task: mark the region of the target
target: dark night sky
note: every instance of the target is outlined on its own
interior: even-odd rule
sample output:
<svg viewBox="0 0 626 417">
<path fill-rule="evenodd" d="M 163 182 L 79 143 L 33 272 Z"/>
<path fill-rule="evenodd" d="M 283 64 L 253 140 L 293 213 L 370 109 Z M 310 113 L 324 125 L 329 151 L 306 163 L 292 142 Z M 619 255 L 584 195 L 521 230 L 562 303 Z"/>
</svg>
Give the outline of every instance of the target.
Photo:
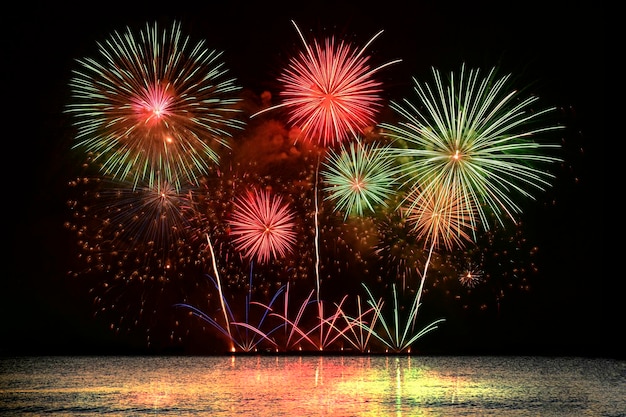
<svg viewBox="0 0 626 417">
<path fill-rule="evenodd" d="M 312 34 L 354 37 L 361 44 L 383 28 L 384 32 L 371 49 L 384 60 L 402 59 L 402 63 L 385 73 L 389 96 L 402 97 L 412 94 L 410 77 L 427 78 L 432 65 L 446 72 L 458 69 L 462 62 L 486 68 L 496 65 L 532 84 L 543 103 L 563 108 L 560 114 L 568 128 L 564 134 L 566 162 L 559 170 L 555 186 L 530 206 L 524 217 L 541 249 L 539 260 L 540 273 L 529 296 L 508 307 L 508 313 L 497 320 L 460 321 L 430 337 L 432 352 L 477 353 L 531 353 L 624 356 L 623 341 L 617 341 L 624 314 L 609 298 L 619 277 L 606 273 L 607 258 L 603 249 L 603 186 L 597 154 L 604 140 L 604 16 L 601 2 L 531 1 L 503 6 L 501 2 L 404 2 L 393 0 L 365 6 L 357 2 L 292 2 L 291 6 L 269 2 L 228 1 L 221 5 L 185 6 L 185 2 L 173 2 L 166 8 L 152 5 L 128 10 L 123 6 L 97 5 L 81 8 L 29 4 L 28 9 L 4 15 L 2 43 L 4 92 L 4 136 L 7 140 L 5 196 L 5 218 L 10 232 L 5 241 L 5 263 L 9 264 L 0 282 L 0 353 L 116 353 L 135 346 L 126 340 L 114 337 L 90 315 L 88 297 L 66 279 L 67 264 L 75 251 L 64 227 L 66 182 L 73 176 L 76 162 L 69 152 L 73 130 L 62 110 L 69 100 L 68 83 L 75 59 L 95 55 L 95 43 L 128 26 L 142 29 L 146 22 L 182 20 L 183 28 L 193 39 L 205 38 L 211 47 L 224 51 L 224 61 L 243 87 L 257 94 L 275 88 L 275 76 L 300 42 L 290 20 Z"/>
</svg>

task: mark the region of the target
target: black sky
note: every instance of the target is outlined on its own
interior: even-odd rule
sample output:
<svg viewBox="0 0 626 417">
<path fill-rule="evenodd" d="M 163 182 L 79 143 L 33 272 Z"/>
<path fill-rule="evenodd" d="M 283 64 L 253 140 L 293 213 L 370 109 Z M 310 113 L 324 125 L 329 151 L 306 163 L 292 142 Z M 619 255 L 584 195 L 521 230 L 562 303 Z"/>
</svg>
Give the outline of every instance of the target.
<svg viewBox="0 0 626 417">
<path fill-rule="evenodd" d="M 96 55 L 96 42 L 106 39 L 114 30 L 137 29 L 154 20 L 168 24 L 176 18 L 193 39 L 206 39 L 209 46 L 224 51 L 224 61 L 243 86 L 256 94 L 276 88 L 275 77 L 301 42 L 290 20 L 312 36 L 336 35 L 362 44 L 381 29 L 385 31 L 371 47 L 382 60 L 402 59 L 402 63 L 385 75 L 389 95 L 395 98 L 412 94 L 410 77 L 427 78 L 432 65 L 445 72 L 458 69 L 463 62 L 486 69 L 496 65 L 533 85 L 532 90 L 548 106 L 561 107 L 560 116 L 567 125 L 564 146 L 566 162 L 560 169 L 555 187 L 530 205 L 525 217 L 540 248 L 540 279 L 535 280 L 531 295 L 511 307 L 514 311 L 497 320 L 479 322 L 459 321 L 430 339 L 432 352 L 581 354 L 603 356 L 623 356 L 624 344 L 619 336 L 623 323 L 623 311 L 612 300 L 620 278 L 605 271 L 608 262 L 603 246 L 603 174 L 597 155 L 603 146 L 605 132 L 604 13 L 602 2 L 535 1 L 507 4 L 500 2 L 404 2 L 393 0 L 370 5 L 359 2 L 248 2 L 244 1 L 204 2 L 202 6 L 173 1 L 167 7 L 146 3 L 145 7 L 103 4 L 78 7 L 32 4 L 4 15 L 2 43 L 4 92 L 5 176 L 5 219 L 9 227 L 4 252 L 8 266 L 0 282 L 0 353 L 93 353 L 122 352 L 136 345 L 114 337 L 89 315 L 89 298 L 66 280 L 66 269 L 73 250 L 64 227 L 66 182 L 72 177 L 76 161 L 70 155 L 73 127 L 62 111 L 69 101 L 68 81 L 77 58 Z"/>
</svg>

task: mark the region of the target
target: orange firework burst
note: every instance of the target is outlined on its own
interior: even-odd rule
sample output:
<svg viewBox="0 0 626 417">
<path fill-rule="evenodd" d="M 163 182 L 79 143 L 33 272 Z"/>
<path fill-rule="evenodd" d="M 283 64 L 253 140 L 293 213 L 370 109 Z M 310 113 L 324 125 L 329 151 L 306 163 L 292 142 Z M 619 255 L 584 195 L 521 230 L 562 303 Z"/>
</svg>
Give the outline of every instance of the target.
<svg viewBox="0 0 626 417">
<path fill-rule="evenodd" d="M 478 283 L 482 281 L 483 277 L 483 271 L 477 267 L 470 263 L 464 271 L 463 273 L 459 275 L 459 281 L 462 285 L 466 287 L 471 288 L 475 287 Z"/>
<path fill-rule="evenodd" d="M 430 241 L 432 248 L 437 248 L 442 243 L 449 250 L 456 246 L 462 247 L 465 241 L 472 240 L 466 231 L 471 229 L 471 206 L 462 203 L 459 196 L 462 195 L 443 187 L 426 187 L 419 193 L 412 195 L 405 213 L 408 222 L 413 225 L 413 229 L 419 238 L 425 238 L 425 247 Z"/>
</svg>

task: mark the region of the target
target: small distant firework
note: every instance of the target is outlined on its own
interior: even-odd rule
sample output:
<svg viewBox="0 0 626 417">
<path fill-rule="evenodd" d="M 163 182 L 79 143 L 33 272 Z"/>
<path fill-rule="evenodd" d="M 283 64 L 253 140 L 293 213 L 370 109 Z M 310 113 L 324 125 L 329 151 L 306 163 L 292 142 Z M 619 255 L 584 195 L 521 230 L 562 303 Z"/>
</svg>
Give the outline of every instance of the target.
<svg viewBox="0 0 626 417">
<path fill-rule="evenodd" d="M 375 68 L 370 67 L 369 62 L 371 57 L 365 54 L 366 49 L 383 31 L 378 32 L 361 50 L 341 41 L 337 43 L 334 37 L 326 38 L 322 44 L 315 39 L 312 45 L 308 44 L 297 25 L 292 21 L 304 45 L 304 50 L 295 58 L 291 59 L 289 66 L 278 79 L 284 87 L 280 94 L 284 99 L 283 103 L 263 110 L 256 114 L 280 107 L 286 107 L 289 111 L 289 123 L 301 131 L 302 139 L 316 142 L 324 146 L 340 143 L 362 132 L 364 128 L 374 124 L 376 114 L 382 108 L 381 83 L 373 77 L 381 69 L 398 61 L 393 61 Z"/>
<path fill-rule="evenodd" d="M 98 43 L 101 62 L 93 58 L 78 59 L 80 69 L 74 71 L 70 83 L 72 102 L 66 110 L 75 117 L 77 132 L 75 148 L 94 153 L 103 175 L 137 184 L 142 181 L 153 184 L 158 176 L 179 188 L 181 182 L 197 183 L 198 177 L 208 172 L 210 162 L 219 163 L 219 147 L 229 147 L 228 139 L 234 130 L 242 128 L 246 123 L 237 118 L 239 112 L 237 105 L 240 100 L 236 95 L 240 89 L 233 78 L 226 78 L 227 71 L 220 59 L 221 53 L 206 48 L 204 40 L 192 45 L 190 38 L 182 35 L 180 23 L 174 22 L 170 30 L 164 30 L 149 24 L 137 35 L 129 27 L 123 35 L 115 31 L 105 43 Z"/>
<path fill-rule="evenodd" d="M 474 265 L 470 263 L 467 267 L 459 276 L 459 282 L 465 287 L 469 288 L 473 288 L 479 283 L 483 280 L 483 275 L 484 275 L 483 271 L 479 269 Z"/>
<path fill-rule="evenodd" d="M 394 161 L 389 155 L 389 150 L 388 146 L 374 144 L 364 144 L 357 138 L 357 142 L 351 142 L 348 147 L 342 143 L 339 152 L 331 149 L 321 174 L 327 186 L 323 190 L 328 194 L 326 199 L 334 201 L 336 210 L 344 212 L 346 218 L 352 214 L 362 216 L 366 209 L 371 212 L 375 212 L 376 206 L 380 205 L 386 207 L 388 197 L 395 192 L 394 183 Z"/>
<path fill-rule="evenodd" d="M 283 204 L 282 197 L 278 195 L 272 195 L 269 190 L 248 191 L 245 195 L 236 198 L 231 224 L 231 233 L 235 236 L 234 243 L 246 258 L 254 258 L 260 263 L 269 262 L 271 258 L 284 257 L 296 243 L 296 234 L 294 230 L 294 224 L 295 215 L 287 204 Z"/>
<path fill-rule="evenodd" d="M 442 254 L 441 259 L 430 275 L 429 292 L 432 297 L 446 299 L 454 299 L 465 309 L 496 310 L 502 301 L 509 298 L 514 299 L 532 290 L 532 283 L 539 269 L 535 258 L 540 249 L 525 237 L 526 231 L 520 221 L 513 228 L 495 224 L 490 230 L 480 230 L 474 244 Z"/>
</svg>

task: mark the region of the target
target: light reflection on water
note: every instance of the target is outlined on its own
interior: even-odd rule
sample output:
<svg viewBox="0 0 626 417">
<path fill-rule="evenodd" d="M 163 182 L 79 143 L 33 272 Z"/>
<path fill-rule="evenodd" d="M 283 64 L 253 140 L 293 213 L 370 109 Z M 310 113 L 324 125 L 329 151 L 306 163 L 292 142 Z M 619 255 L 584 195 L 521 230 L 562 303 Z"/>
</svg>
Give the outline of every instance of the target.
<svg viewBox="0 0 626 417">
<path fill-rule="evenodd" d="M 609 359 L 527 357 L 446 357 L 390 356 L 217 356 L 213 357 L 24 357 L 0 359 L 0 415 L 23 416 L 57 415 L 61 416 L 106 414 L 110 416 L 162 415 L 211 416 L 479 416 L 626 416 L 626 362 Z"/>
</svg>

